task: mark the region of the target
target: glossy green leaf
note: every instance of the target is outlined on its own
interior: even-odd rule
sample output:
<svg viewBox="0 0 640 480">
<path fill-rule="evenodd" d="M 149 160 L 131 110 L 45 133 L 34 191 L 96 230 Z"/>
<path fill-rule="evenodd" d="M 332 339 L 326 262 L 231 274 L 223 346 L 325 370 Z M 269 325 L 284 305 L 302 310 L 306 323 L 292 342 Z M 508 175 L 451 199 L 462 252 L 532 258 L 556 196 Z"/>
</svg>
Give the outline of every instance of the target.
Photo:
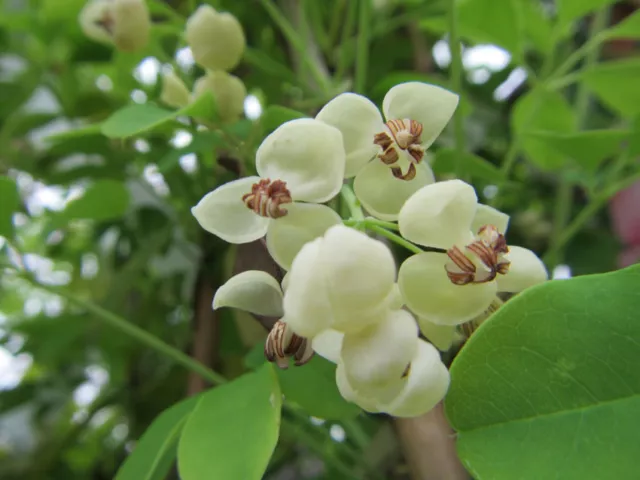
<svg viewBox="0 0 640 480">
<path fill-rule="evenodd" d="M 178 449 L 178 469 L 182 480 L 237 479 L 250 480 L 258 480 L 263 476 L 278 439 L 281 407 L 281 395 L 277 380 L 271 365 L 267 364 L 255 372 L 243 375 L 229 383 L 214 388 L 203 394 L 201 399 L 187 421 L 180 439 Z"/>
<path fill-rule="evenodd" d="M 282 124 L 288 121 L 308 116 L 303 113 L 286 107 L 275 105 L 271 105 L 265 109 L 260 119 L 261 122 L 266 132 L 270 132 L 274 130 Z"/>
<path fill-rule="evenodd" d="M 157 417 L 137 442 L 133 451 L 127 458 L 116 474 L 115 480 L 161 480 L 165 479 L 177 455 L 177 446 L 180 434 L 189 415 L 195 407 L 200 397 L 191 397 L 167 409 Z"/>
<path fill-rule="evenodd" d="M 0 235 L 8 238 L 12 238 L 14 234 L 13 215 L 17 210 L 20 202 L 20 199 L 16 183 L 13 179 L 2 175 L 0 178 Z"/>
<path fill-rule="evenodd" d="M 558 22 L 562 25 L 567 25 L 585 15 L 591 12 L 616 2 L 616 0 L 558 0 L 557 5 L 557 14 Z"/>
<path fill-rule="evenodd" d="M 493 43 L 505 48 L 518 57 L 521 47 L 521 18 L 518 11 L 518 5 L 516 0 L 503 0 L 498 2 L 494 0 L 458 0 L 460 32 L 465 37 L 478 43 Z"/>
<path fill-rule="evenodd" d="M 565 160 L 563 155 L 558 152 L 545 142 L 537 138 L 527 135 L 529 131 L 550 130 L 560 133 L 568 133 L 575 130 L 575 117 L 573 112 L 566 100 L 560 93 L 551 91 L 534 90 L 519 99 L 515 107 L 511 120 L 511 127 L 515 135 L 523 136 L 522 145 L 523 150 L 530 162 L 541 168 L 551 170 L 561 167 Z"/>
<path fill-rule="evenodd" d="M 605 38 L 619 38 L 640 39 L 640 10 L 637 10 L 614 26 L 600 33 Z"/>
<path fill-rule="evenodd" d="M 111 138 L 125 138 L 140 134 L 173 120 L 180 116 L 188 116 L 209 119 L 213 116 L 215 110 L 213 96 L 208 93 L 199 97 L 191 104 L 177 111 L 168 110 L 149 103 L 129 105 L 117 111 L 102 123 L 101 130 L 104 135 Z"/>
<path fill-rule="evenodd" d="M 638 78 L 640 78 L 640 60 L 636 58 L 602 63 L 582 72 L 582 79 L 589 89 L 599 97 L 603 103 L 621 115 L 627 117 L 640 114 L 640 90 L 638 86 Z"/>
<path fill-rule="evenodd" d="M 82 196 L 76 199 L 72 200 L 60 214 L 60 217 L 67 220 L 76 219 L 89 219 L 101 221 L 122 217 L 129 206 L 130 196 L 129 192 L 124 183 L 115 180 L 105 179 L 99 180 L 89 186 Z"/>
<path fill-rule="evenodd" d="M 505 180 L 505 175 L 500 169 L 489 161 L 477 155 L 468 152 L 464 152 L 461 157 L 462 165 L 462 170 L 466 176 L 470 176 L 474 179 L 489 181 L 494 183 L 498 183 Z M 455 171 L 458 153 L 452 149 L 445 148 L 438 151 L 436 155 L 433 167 L 436 174 L 441 174 Z"/>
<path fill-rule="evenodd" d="M 446 400 L 446 411 L 451 423 L 458 433 L 457 449 L 463 462 L 477 480 L 535 480 L 556 478 L 566 480 L 602 479 L 632 479 L 637 477 L 639 451 L 637 421 L 640 414 L 640 370 L 636 367 L 640 353 L 640 324 L 638 317 L 640 265 L 617 272 L 552 281 L 529 289 L 511 300 L 477 331 L 463 348 L 451 367 L 452 384 Z"/>
<path fill-rule="evenodd" d="M 571 158 L 581 167 L 591 172 L 595 172 L 599 165 L 606 159 L 620 152 L 623 146 L 623 141 L 629 137 L 630 132 L 622 130 L 592 130 L 567 134 L 563 134 L 550 131 L 543 131 L 531 132 L 527 135 L 541 140 L 549 145 L 561 154 Z"/>
</svg>

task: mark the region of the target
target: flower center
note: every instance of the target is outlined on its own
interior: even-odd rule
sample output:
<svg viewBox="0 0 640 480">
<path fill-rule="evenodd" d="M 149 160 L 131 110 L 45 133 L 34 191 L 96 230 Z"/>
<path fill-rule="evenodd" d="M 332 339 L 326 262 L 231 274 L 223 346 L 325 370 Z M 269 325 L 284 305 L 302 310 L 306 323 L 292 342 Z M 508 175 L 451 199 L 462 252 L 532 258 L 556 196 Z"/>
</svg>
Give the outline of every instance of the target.
<svg viewBox="0 0 640 480">
<path fill-rule="evenodd" d="M 279 320 L 275 324 L 269 334 L 266 341 L 264 350 L 265 356 L 269 362 L 275 362 L 279 368 L 284 369 L 288 368 L 290 356 L 294 358 L 296 367 L 306 363 L 313 357 L 314 353 L 311 344 L 308 340 L 293 333 L 288 325 L 284 322 Z"/>
<path fill-rule="evenodd" d="M 393 175 L 397 178 L 404 180 L 410 180 L 414 178 L 416 174 L 416 169 L 415 165 L 421 161 L 424 155 L 424 149 L 421 144 L 421 136 L 423 129 L 422 124 L 414 120 L 406 119 L 395 119 L 385 123 L 387 130 L 377 134 L 374 137 L 374 143 L 382 148 L 382 152 L 377 156 L 383 163 L 390 167 Z M 400 157 L 400 151 L 404 151 L 409 154 L 409 168 L 403 173 L 402 169 L 399 165 Z"/>
<path fill-rule="evenodd" d="M 485 283 L 494 280 L 497 274 L 507 274 L 510 263 L 504 256 L 509 250 L 504 235 L 499 233 L 496 227 L 492 225 L 486 225 L 480 228 L 473 242 L 464 247 L 464 251 L 456 246 L 446 251 L 450 261 L 445 264 L 445 269 L 451 282 L 457 285 L 465 285 L 471 283 Z"/>
<path fill-rule="evenodd" d="M 259 182 L 252 185 L 251 192 L 243 195 L 242 199 L 246 206 L 260 216 L 271 218 L 278 218 L 286 215 L 287 211 L 281 207 L 282 204 L 291 203 L 292 199 L 289 191 L 286 187 L 286 182 L 279 180 L 272 181 L 269 179 L 261 179 Z"/>
</svg>

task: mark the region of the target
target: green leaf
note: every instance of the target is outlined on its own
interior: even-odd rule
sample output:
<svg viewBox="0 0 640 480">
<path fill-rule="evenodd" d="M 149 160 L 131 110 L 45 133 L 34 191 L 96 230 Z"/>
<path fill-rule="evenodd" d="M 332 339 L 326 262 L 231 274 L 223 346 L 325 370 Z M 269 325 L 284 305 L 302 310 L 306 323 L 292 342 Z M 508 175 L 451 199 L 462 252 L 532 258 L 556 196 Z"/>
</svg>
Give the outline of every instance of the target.
<svg viewBox="0 0 640 480">
<path fill-rule="evenodd" d="M 266 364 L 254 373 L 246 374 L 228 383 L 212 389 L 205 393 L 188 419 L 180 439 L 178 449 L 178 469 L 182 480 L 239 479 L 248 480 L 261 479 L 265 471 L 278 439 L 281 408 L 281 395 L 277 380 L 270 364 Z"/>
<path fill-rule="evenodd" d="M 584 82 L 602 101 L 606 105 L 625 117 L 629 117 L 640 114 L 640 90 L 637 84 L 637 80 L 640 76 L 640 59 L 633 58 L 624 60 L 602 63 L 582 72 L 582 78 Z"/>
<path fill-rule="evenodd" d="M 16 183 L 12 178 L 2 176 L 0 179 L 0 236 L 3 236 L 7 238 L 13 238 L 14 234 L 14 228 L 12 219 L 14 214 L 17 210 L 20 202 L 20 199 Z"/>
<path fill-rule="evenodd" d="M 640 370 L 636 367 L 640 353 L 640 324 L 637 320 L 640 265 L 616 272 L 547 282 L 527 290 L 508 302 L 472 336 L 451 366 L 452 383 L 446 401 L 448 419 L 458 432 L 457 446 L 460 458 L 475 478 L 498 480 L 533 480 L 559 478 L 566 480 L 602 479 L 631 479 L 637 477 L 638 441 L 637 419 L 640 415 Z"/>
<path fill-rule="evenodd" d="M 291 120 L 307 117 L 304 113 L 285 107 L 276 105 L 269 105 L 264 111 L 260 119 L 262 125 L 266 132 L 271 132 L 284 123 Z"/>
<path fill-rule="evenodd" d="M 179 165 L 179 161 L 181 157 L 190 153 L 199 153 L 207 151 L 213 151 L 214 147 L 222 143 L 222 137 L 217 132 L 199 132 L 194 135 L 190 144 L 184 147 L 176 149 L 172 149 L 158 161 L 158 171 L 164 174 L 172 170 Z"/>
<path fill-rule="evenodd" d="M 558 0 L 557 5 L 557 16 L 559 24 L 565 26 L 585 15 L 593 11 L 604 7 L 617 1 L 618 0 Z"/>
<path fill-rule="evenodd" d="M 117 111 L 102 123 L 101 130 L 104 135 L 111 138 L 126 138 L 143 133 L 175 119 L 180 116 L 189 116 L 209 119 L 213 116 L 215 109 L 215 104 L 211 94 L 207 93 L 199 97 L 191 104 L 177 111 L 167 110 L 151 104 L 137 104 L 129 105 Z"/>
<path fill-rule="evenodd" d="M 640 10 L 636 10 L 636 11 L 614 26 L 601 32 L 600 35 L 604 38 L 619 38 L 640 39 Z"/>
<path fill-rule="evenodd" d="M 165 479 L 176 457 L 179 437 L 190 413 L 192 412 L 201 396 L 195 396 L 180 402 L 167 409 L 156 418 L 138 441 L 134 450 L 127 458 L 116 474 L 115 480 L 161 480 Z"/>
<path fill-rule="evenodd" d="M 563 156 L 545 142 L 526 134 L 531 131 L 549 130 L 561 133 L 568 133 L 575 130 L 575 116 L 565 98 L 558 92 L 539 90 L 533 90 L 520 98 L 514 108 L 514 112 L 511 118 L 511 127 L 515 135 L 523 137 L 522 144 L 523 150 L 530 162 L 543 169 L 552 170 L 557 169 L 563 165 L 565 160 Z"/>
<path fill-rule="evenodd" d="M 65 220 L 78 219 L 89 219 L 101 221 L 122 217 L 129 206 L 130 194 L 124 183 L 115 180 L 107 179 L 97 181 L 89 187 L 87 189 L 82 197 L 72 200 L 60 214 L 60 218 Z"/>
<path fill-rule="evenodd" d="M 464 152 L 461 157 L 463 172 L 475 179 L 485 180 L 494 183 L 500 183 L 506 179 L 504 173 L 496 166 L 487 160 L 479 156 L 469 152 Z M 451 172 L 455 169 L 457 152 L 452 149 L 445 148 L 439 150 L 436 154 L 434 165 L 434 172 L 440 174 L 447 172 Z"/>
<path fill-rule="evenodd" d="M 527 41 L 531 43 L 534 48 L 545 54 L 549 54 L 555 46 L 553 32 L 553 24 L 545 13 L 543 6 L 541 2 L 533 2 L 529 0 L 518 0 L 517 4 L 523 24 L 524 35 Z"/>
<path fill-rule="evenodd" d="M 623 143 L 630 135 L 629 131 L 619 130 L 592 130 L 566 134 L 558 133 L 551 131 L 543 131 L 531 132 L 527 135 L 541 140 L 549 145 L 554 149 L 561 154 L 571 158 L 582 168 L 591 172 L 595 172 L 600 164 L 606 159 L 618 153 L 622 150 Z"/>
<path fill-rule="evenodd" d="M 504 0 L 500 1 L 490 0 L 458 0 L 460 34 L 476 42 L 494 43 L 510 51 L 514 56 L 518 57 L 521 51 L 521 23 L 516 0 Z"/>
</svg>

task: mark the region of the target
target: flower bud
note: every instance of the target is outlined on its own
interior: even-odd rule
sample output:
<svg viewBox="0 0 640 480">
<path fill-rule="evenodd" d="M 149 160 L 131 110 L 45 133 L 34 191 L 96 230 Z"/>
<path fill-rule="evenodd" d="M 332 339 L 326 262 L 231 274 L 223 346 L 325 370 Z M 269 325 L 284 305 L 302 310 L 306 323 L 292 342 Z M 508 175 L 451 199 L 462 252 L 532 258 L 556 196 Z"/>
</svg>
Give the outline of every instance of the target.
<svg viewBox="0 0 640 480">
<path fill-rule="evenodd" d="M 198 97 L 208 91 L 212 93 L 216 103 L 217 112 L 220 118 L 224 121 L 235 121 L 243 114 L 244 108 L 244 101 L 247 93 L 244 84 L 239 78 L 222 71 L 207 72 L 208 73 L 196 81 L 194 85 L 194 96 Z"/>
<path fill-rule="evenodd" d="M 137 51 L 145 47 L 148 42 L 151 24 L 150 15 L 144 0 L 95 0 L 86 4 L 80 14 L 79 20 L 82 29 L 86 36 L 100 43 L 113 44 L 122 51 L 131 52 Z"/>
<path fill-rule="evenodd" d="M 162 89 L 160 97 L 161 101 L 170 106 L 177 108 L 182 108 L 189 104 L 191 100 L 191 94 L 184 83 L 174 72 L 171 71 L 162 75 Z"/>
<path fill-rule="evenodd" d="M 238 64 L 245 48 L 245 39 L 242 27 L 236 18 L 229 13 L 218 13 L 212 6 L 204 5 L 199 7 L 187 21 L 185 36 L 193 54 L 195 61 L 206 69 L 215 70 L 231 70 Z"/>
</svg>

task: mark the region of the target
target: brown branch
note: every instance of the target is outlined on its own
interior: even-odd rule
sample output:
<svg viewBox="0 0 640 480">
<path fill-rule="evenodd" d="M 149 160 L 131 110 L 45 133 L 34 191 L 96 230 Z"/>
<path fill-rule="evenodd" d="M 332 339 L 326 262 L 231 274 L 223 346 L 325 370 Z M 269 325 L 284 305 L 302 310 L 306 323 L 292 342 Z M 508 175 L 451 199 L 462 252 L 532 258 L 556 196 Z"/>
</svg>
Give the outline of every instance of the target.
<svg viewBox="0 0 640 480">
<path fill-rule="evenodd" d="M 403 418 L 398 418 L 394 420 L 396 430 L 413 479 L 418 480 L 467 480 L 471 478 L 458 459 L 455 448 L 455 435 L 444 415 L 443 406 L 440 402 L 434 409 L 423 416 L 409 419 Z"/>
</svg>

